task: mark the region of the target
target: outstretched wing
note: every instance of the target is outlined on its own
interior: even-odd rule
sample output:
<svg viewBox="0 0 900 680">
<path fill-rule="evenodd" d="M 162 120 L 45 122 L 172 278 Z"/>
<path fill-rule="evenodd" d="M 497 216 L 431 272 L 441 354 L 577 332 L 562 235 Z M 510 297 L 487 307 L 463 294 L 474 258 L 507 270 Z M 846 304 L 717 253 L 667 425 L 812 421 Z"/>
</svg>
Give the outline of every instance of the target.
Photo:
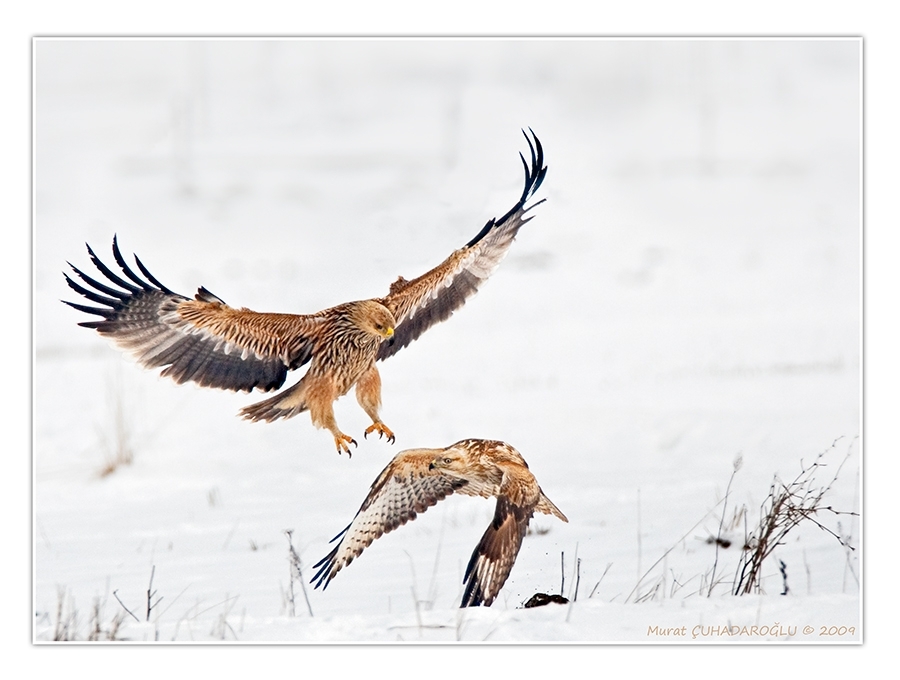
<svg viewBox="0 0 900 680">
<path fill-rule="evenodd" d="M 161 374 L 181 383 L 192 381 L 202 386 L 249 391 L 255 388 L 266 391 L 278 388 L 283 384 L 287 372 L 309 361 L 324 317 L 259 313 L 244 308 L 235 310 L 204 288 L 199 289 L 194 300 L 173 292 L 156 280 L 135 255 L 135 262 L 147 280 L 138 276 L 124 261 L 114 236 L 113 255 L 126 279 L 112 271 L 87 247 L 91 260 L 99 271 L 113 286 L 93 279 L 69 263 L 74 273 L 89 287 L 84 287 L 64 273 L 68 286 L 98 307 L 62 301 L 76 309 L 102 318 L 78 324 L 96 330 L 130 353 L 146 368 L 165 367 Z"/>
<path fill-rule="evenodd" d="M 327 589 L 329 583 L 342 568 L 349 564 L 379 537 L 415 519 L 417 515 L 453 493 L 464 488 L 469 483 L 464 479 L 448 477 L 436 470 L 429 469 L 429 464 L 438 450 L 426 449 L 414 449 L 399 453 L 380 474 L 351 524 L 336 536 L 331 542 L 340 540 L 336 547 L 313 567 L 318 570 L 310 582 Z"/>
<path fill-rule="evenodd" d="M 507 496 L 499 496 L 493 519 L 474 551 L 467 566 L 463 582 L 466 585 L 460 607 L 479 606 L 490 606 L 505 583 L 510 573 L 524 538 L 533 510 L 513 504 Z"/>
<path fill-rule="evenodd" d="M 389 293 L 381 302 L 392 311 L 397 322 L 393 338 L 381 345 L 377 359 L 384 360 L 415 340 L 430 327 L 450 317 L 479 287 L 494 271 L 506 254 L 521 226 L 532 218 L 525 214 L 543 200 L 526 208 L 525 204 L 539 188 L 548 169 L 543 164 L 543 153 L 540 141 L 531 131 L 533 141 L 526 135 L 531 155 L 531 167 L 520 152 L 525 171 L 525 187 L 519 200 L 502 218 L 489 220 L 484 228 L 467 244 L 450 255 L 443 263 L 416 279 L 408 281 L 401 277 L 391 285 Z"/>
</svg>

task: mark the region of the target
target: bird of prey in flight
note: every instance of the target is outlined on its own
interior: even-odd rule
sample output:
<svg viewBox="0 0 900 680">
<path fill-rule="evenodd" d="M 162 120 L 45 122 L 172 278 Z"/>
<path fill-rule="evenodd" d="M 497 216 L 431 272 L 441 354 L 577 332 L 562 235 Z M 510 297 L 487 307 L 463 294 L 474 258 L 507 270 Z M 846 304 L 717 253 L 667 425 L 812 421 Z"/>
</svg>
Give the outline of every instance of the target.
<svg viewBox="0 0 900 680">
<path fill-rule="evenodd" d="M 504 442 L 478 439 L 467 439 L 442 449 L 412 449 L 400 452 L 378 476 L 351 524 L 335 537 L 332 542 L 340 540 L 335 548 L 314 566 L 318 570 L 311 582 L 324 590 L 339 571 L 362 553 L 374 540 L 412 520 L 439 501 L 454 493 L 497 499 L 493 519 L 473 552 L 465 572 L 461 607 L 491 605 L 509 576 L 534 511 L 551 514 L 566 522 L 567 518 L 544 494 L 520 453 Z"/>
<path fill-rule="evenodd" d="M 395 434 L 380 420 L 381 379 L 375 362 L 391 357 L 432 326 L 451 317 L 496 269 L 523 224 L 532 218 L 526 213 L 544 200 L 525 206 L 540 186 L 546 174 L 541 144 L 533 132 L 525 135 L 530 151 L 530 164 L 520 152 L 525 172 L 524 188 L 517 202 L 500 219 L 492 219 L 466 244 L 452 253 L 439 265 L 411 281 L 399 276 L 384 297 L 344 303 L 312 314 L 263 313 L 230 306 L 201 285 L 193 299 L 174 292 L 158 281 L 135 255 L 138 275 L 122 256 L 115 236 L 111 248 L 120 273 L 105 265 L 87 245 L 91 261 L 107 281 L 97 281 L 68 262 L 78 280 L 64 273 L 67 285 L 96 306 L 64 302 L 74 308 L 101 318 L 78 324 L 95 330 L 129 353 L 146 369 L 162 368 L 161 374 L 181 383 L 192 381 L 202 386 L 238 391 L 277 391 L 284 383 L 288 372 L 309 364 L 308 370 L 297 383 L 267 399 L 243 408 L 240 415 L 252 421 L 272 421 L 309 411 L 313 425 L 331 431 L 339 454 L 357 442 L 338 428 L 332 403 L 355 387 L 357 400 L 372 421 L 364 435 L 376 432 L 393 444 Z"/>
</svg>

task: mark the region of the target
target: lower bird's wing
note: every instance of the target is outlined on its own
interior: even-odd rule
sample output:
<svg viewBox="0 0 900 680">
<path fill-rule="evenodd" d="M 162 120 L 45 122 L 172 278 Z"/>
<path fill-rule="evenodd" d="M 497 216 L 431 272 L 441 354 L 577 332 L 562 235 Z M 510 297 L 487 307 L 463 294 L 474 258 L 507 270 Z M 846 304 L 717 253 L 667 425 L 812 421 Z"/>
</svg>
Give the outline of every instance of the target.
<svg viewBox="0 0 900 680">
<path fill-rule="evenodd" d="M 337 535 L 331 542 L 340 540 L 334 549 L 313 567 L 318 570 L 311 581 L 324 589 L 340 570 L 351 562 L 376 539 L 410 521 L 436 503 L 467 485 L 467 480 L 447 476 L 428 467 L 437 450 L 417 449 L 400 452 L 380 474 L 372 486 L 365 500 L 350 525 Z"/>
<path fill-rule="evenodd" d="M 181 383 L 192 381 L 202 386 L 249 391 L 255 388 L 265 391 L 278 388 L 283 384 L 287 371 L 299 367 L 311 359 L 316 340 L 325 319 L 320 315 L 268 314 L 230 307 L 202 286 L 193 299 L 175 293 L 160 283 L 135 256 L 135 263 L 146 279 L 139 276 L 126 264 L 114 237 L 113 255 L 125 278 L 116 273 L 101 261 L 88 246 L 88 252 L 93 263 L 108 282 L 97 281 L 70 264 L 74 273 L 87 287 L 64 274 L 70 288 L 99 307 L 63 301 L 73 308 L 102 318 L 78 324 L 95 330 L 111 340 L 120 348 L 131 353 L 141 365 L 147 368 L 165 367 L 161 374 Z"/>
<path fill-rule="evenodd" d="M 513 504 L 508 497 L 501 495 L 498 499 L 493 519 L 475 549 L 467 566 L 463 580 L 465 587 L 460 607 L 479 606 L 490 606 L 507 580 L 522 544 L 533 509 Z"/>
</svg>

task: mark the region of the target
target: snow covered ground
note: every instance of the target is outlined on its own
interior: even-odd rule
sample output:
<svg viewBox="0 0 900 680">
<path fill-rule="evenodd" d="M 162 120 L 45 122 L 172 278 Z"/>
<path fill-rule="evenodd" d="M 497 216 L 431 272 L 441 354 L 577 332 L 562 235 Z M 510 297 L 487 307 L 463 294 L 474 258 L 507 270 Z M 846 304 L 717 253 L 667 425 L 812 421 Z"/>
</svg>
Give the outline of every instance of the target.
<svg viewBox="0 0 900 680">
<path fill-rule="evenodd" d="M 124 614 L 117 638 L 140 641 L 419 642 L 848 642 L 861 640 L 861 522 L 851 515 L 818 515 L 852 550 L 809 522 L 795 530 L 765 565 L 762 595 L 730 595 L 745 525 L 752 529 L 775 474 L 789 482 L 822 451 L 821 487 L 843 466 L 825 500 L 838 511 L 860 512 L 860 46 L 853 40 L 568 40 L 82 41 L 38 41 L 35 55 L 34 416 L 34 640 L 52 640 L 62 621 L 77 640 L 88 637 L 95 602 L 103 630 Z M 86 241 L 108 261 L 113 233 L 168 287 L 187 295 L 203 284 L 230 304 L 263 311 L 311 312 L 344 301 L 382 295 L 395 277 L 421 275 L 511 206 L 521 192 L 522 127 L 531 127 L 544 145 L 549 170 L 533 215 L 497 273 L 461 311 L 382 366 L 384 419 L 397 435 L 395 446 L 359 437 L 368 421 L 351 396 L 337 403 L 338 422 L 361 442 L 352 459 L 335 454 L 329 434 L 313 429 L 307 416 L 266 425 L 240 421 L 236 411 L 258 398 L 177 385 L 143 370 L 78 323 L 84 316 L 58 302 L 75 299 L 60 275 L 67 261 L 87 271 Z M 444 446 L 466 437 L 503 438 L 521 451 L 545 491 L 571 521 L 538 516 L 499 600 L 488 610 L 457 610 L 466 561 L 493 513 L 492 501 L 452 497 L 373 545 L 323 591 L 291 585 L 286 530 L 290 530 L 307 580 L 334 535 L 350 521 L 376 475 L 398 450 L 419 446 Z M 560 592 L 563 559 L 567 606 L 520 609 L 534 592 Z M 100 475 L 121 444 L 133 453 L 133 463 Z M 729 548 L 712 544 L 724 515 Z M 156 605 L 145 620 L 151 573 Z M 725 511 L 721 504 L 739 456 Z"/>
</svg>

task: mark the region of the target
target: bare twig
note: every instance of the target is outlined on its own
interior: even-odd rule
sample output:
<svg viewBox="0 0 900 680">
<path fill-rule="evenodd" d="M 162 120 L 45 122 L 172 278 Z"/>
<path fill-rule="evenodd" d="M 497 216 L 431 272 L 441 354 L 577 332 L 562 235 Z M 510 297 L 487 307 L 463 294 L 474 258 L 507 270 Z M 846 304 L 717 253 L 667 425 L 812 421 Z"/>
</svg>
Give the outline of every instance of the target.
<svg viewBox="0 0 900 680">
<path fill-rule="evenodd" d="M 421 637 L 423 627 L 423 623 L 421 615 L 420 602 L 416 592 L 414 583 L 411 587 L 411 592 L 413 600 L 416 617 L 417 625 L 419 632 L 419 636 Z"/>
<path fill-rule="evenodd" d="M 568 622 L 571 615 L 572 609 L 574 604 L 577 599 L 578 592 L 580 581 L 580 570 L 581 558 L 577 558 L 577 544 L 576 547 L 576 571 L 574 595 L 570 601 L 568 607 L 565 621 Z"/>
<path fill-rule="evenodd" d="M 742 466 L 742 455 L 738 454 L 733 463 L 733 470 L 728 483 L 723 501 L 722 513 L 715 542 L 715 557 L 709 582 L 707 596 L 710 597 L 715 583 L 715 576 L 719 555 L 719 550 L 722 540 L 722 532 L 727 508 L 727 504 L 730 493 L 730 489 L 735 476 Z"/>
<path fill-rule="evenodd" d="M 722 499 L 713 505 L 690 529 L 657 559 L 644 573 L 638 580 L 633 588 L 625 599 L 626 602 L 630 600 L 642 583 L 653 570 L 661 562 L 681 543 L 721 504 L 725 501 Z"/>
<path fill-rule="evenodd" d="M 76 627 L 76 615 L 74 610 L 74 606 L 70 607 L 70 611 L 66 614 L 66 590 L 60 587 L 58 590 L 58 595 L 56 625 L 54 632 L 54 641 L 69 641 L 74 639 Z"/>
<path fill-rule="evenodd" d="M 131 442 L 132 438 L 131 418 L 127 412 L 132 409 L 126 407 L 121 373 L 117 372 L 107 386 L 107 403 L 112 413 L 111 417 L 105 421 L 104 427 L 111 427 L 111 432 L 98 429 L 102 447 L 105 451 L 106 460 L 99 473 L 102 478 L 114 473 L 120 465 L 132 465 L 134 458 L 134 450 Z"/>
<path fill-rule="evenodd" d="M 852 564 L 852 555 L 850 550 L 845 548 L 845 554 L 846 558 L 842 584 L 842 592 L 846 592 L 847 582 L 848 571 L 855 581 L 858 588 L 859 584 L 859 578 Z M 857 467 L 856 482 L 854 488 L 853 509 L 856 510 L 859 506 L 859 491 L 860 487 L 859 480 L 859 470 Z M 853 537 L 854 522 L 851 522 L 849 530 L 847 534 L 847 543 L 849 544 Z M 841 525 L 839 521 L 838 525 L 840 529 Z"/>
<path fill-rule="evenodd" d="M 823 486 L 815 487 L 815 477 L 819 469 L 826 466 L 822 459 L 837 443 L 838 437 L 829 448 L 819 453 L 811 464 L 806 465 L 801 460 L 801 470 L 791 482 L 786 484 L 776 475 L 770 487 L 769 494 L 760 506 L 760 519 L 757 527 L 747 538 L 745 549 L 737 566 L 732 592 L 736 595 L 760 592 L 762 565 L 778 546 L 783 544 L 788 533 L 802 522 L 807 521 L 834 537 L 847 550 L 856 550 L 845 539 L 815 518 L 818 513 L 828 512 L 837 515 L 858 515 L 854 512 L 842 512 L 823 504 L 823 498 L 836 482 L 844 464 L 851 454 L 849 450 L 829 482 Z"/>
<path fill-rule="evenodd" d="M 594 596 L 596 590 L 611 567 L 613 563 L 608 563 L 603 573 L 598 581 L 592 589 L 588 597 L 591 598 Z"/>
<path fill-rule="evenodd" d="M 579 588 L 580 580 L 580 570 L 581 558 L 576 558 L 576 577 L 575 590 L 573 598 L 573 602 L 577 601 L 577 597 Z"/>
<path fill-rule="evenodd" d="M 807 582 L 807 594 L 810 595 L 812 594 L 811 583 L 811 572 L 809 564 L 807 560 L 807 554 L 805 548 L 802 553 L 803 557 L 804 570 L 805 570 Z"/>
<path fill-rule="evenodd" d="M 564 551 L 561 551 L 561 578 L 560 595 L 564 594 L 565 571 L 564 562 Z"/>
<path fill-rule="evenodd" d="M 137 616 L 127 608 L 119 597 L 116 590 L 114 589 L 113 594 L 116 599 L 125 611 L 134 618 L 135 621 L 140 622 Z"/>
<path fill-rule="evenodd" d="M 290 574 L 290 601 L 291 610 L 290 615 L 295 617 L 294 592 L 293 584 L 295 579 L 295 573 L 300 584 L 310 617 L 314 617 L 305 584 L 305 580 L 302 573 L 302 565 L 299 555 L 293 546 L 292 537 L 293 530 L 284 530 L 289 542 Z"/>
<path fill-rule="evenodd" d="M 155 602 L 152 602 L 152 598 L 156 596 L 157 591 L 153 590 L 152 584 L 155 573 L 155 565 L 152 565 L 151 573 L 147 591 L 146 621 L 149 622 L 152 609 L 162 601 L 163 597 L 157 598 Z"/>
<path fill-rule="evenodd" d="M 782 576 L 783 586 L 783 590 L 781 595 L 788 595 L 789 591 L 787 576 L 787 569 L 786 564 L 783 560 L 779 560 L 780 569 L 779 569 Z"/>
</svg>

